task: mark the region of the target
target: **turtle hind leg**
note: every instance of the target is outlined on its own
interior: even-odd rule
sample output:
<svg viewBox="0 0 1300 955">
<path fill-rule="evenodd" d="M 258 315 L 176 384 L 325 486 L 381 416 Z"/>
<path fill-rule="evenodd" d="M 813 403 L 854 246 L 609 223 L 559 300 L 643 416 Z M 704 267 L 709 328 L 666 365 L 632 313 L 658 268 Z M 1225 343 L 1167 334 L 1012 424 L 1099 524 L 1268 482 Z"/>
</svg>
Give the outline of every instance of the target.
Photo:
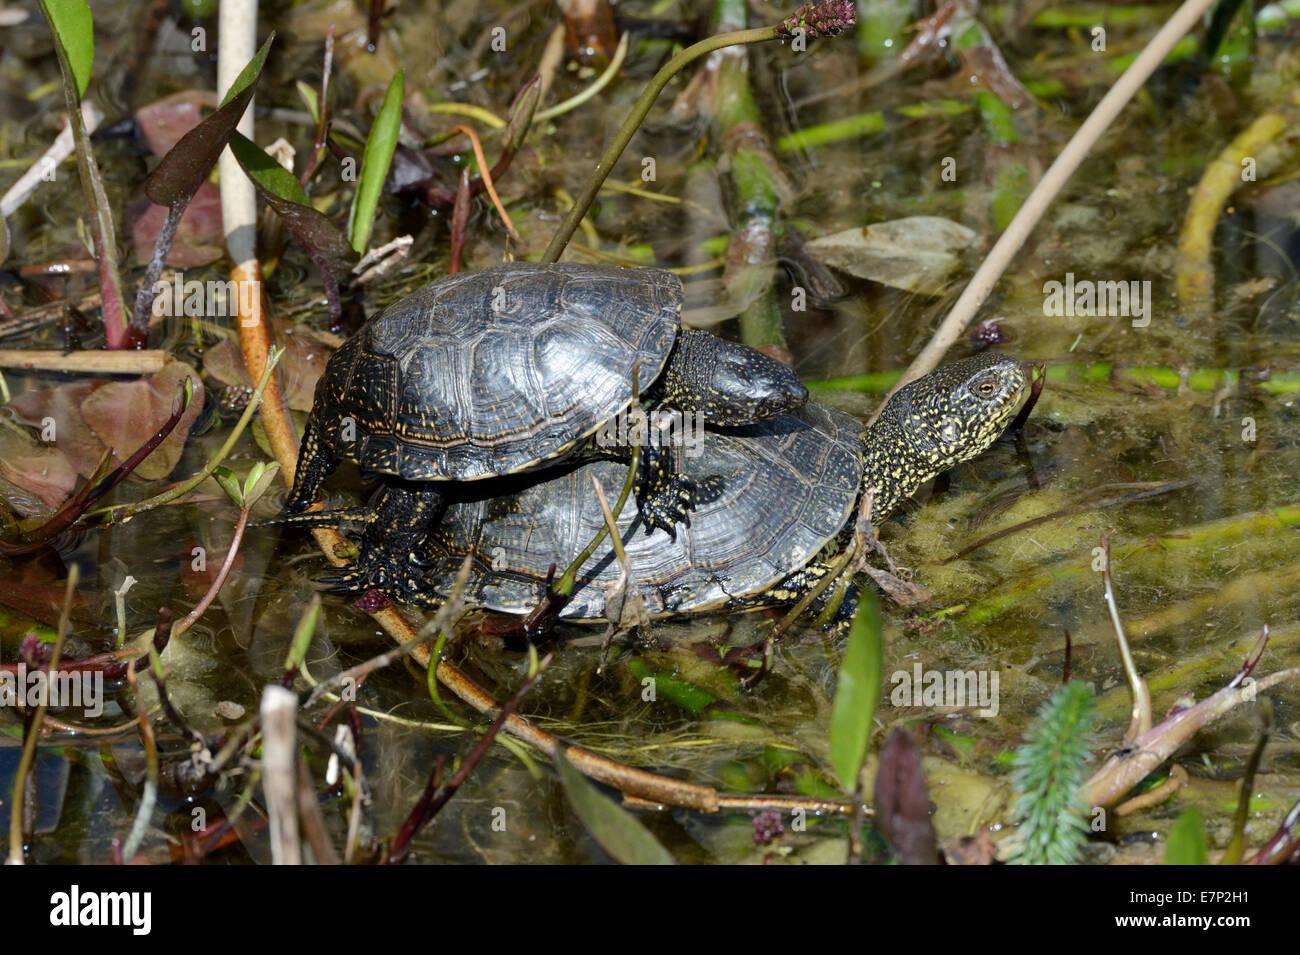
<svg viewBox="0 0 1300 955">
<path fill-rule="evenodd" d="M 724 479 L 718 476 L 711 476 L 698 480 L 676 473 L 672 466 L 671 449 L 646 445 L 640 449 L 640 465 L 635 487 L 638 508 L 648 533 L 658 528 L 675 537 L 677 524 L 690 525 L 689 512 L 700 504 L 714 501 L 724 490 Z"/>
<path fill-rule="evenodd" d="M 393 481 L 383 485 L 375 502 L 374 515 L 363 533 L 357 557 L 341 573 L 318 579 L 329 586 L 330 593 L 355 593 L 373 589 L 398 600 L 409 600 L 418 590 L 416 552 L 429 530 L 440 519 L 445 506 L 445 497 L 434 485 Z"/>
<path fill-rule="evenodd" d="M 833 561 L 814 561 L 786 577 L 767 591 L 748 598 L 741 598 L 729 605 L 729 609 L 747 609 L 751 607 L 768 606 L 774 603 L 795 604 L 837 571 Z M 845 576 L 842 588 L 833 581 L 821 592 L 808 609 L 808 613 L 815 618 L 820 616 L 838 599 L 831 617 L 823 626 L 824 631 L 834 636 L 847 635 L 860 600 L 860 589 L 851 576 Z"/>
<path fill-rule="evenodd" d="M 314 503 L 325 477 L 336 468 L 338 460 L 329 443 L 322 439 L 320 424 L 314 412 L 309 418 L 305 427 L 293 487 L 284 504 L 285 510 L 295 514 L 304 511 Z"/>
</svg>

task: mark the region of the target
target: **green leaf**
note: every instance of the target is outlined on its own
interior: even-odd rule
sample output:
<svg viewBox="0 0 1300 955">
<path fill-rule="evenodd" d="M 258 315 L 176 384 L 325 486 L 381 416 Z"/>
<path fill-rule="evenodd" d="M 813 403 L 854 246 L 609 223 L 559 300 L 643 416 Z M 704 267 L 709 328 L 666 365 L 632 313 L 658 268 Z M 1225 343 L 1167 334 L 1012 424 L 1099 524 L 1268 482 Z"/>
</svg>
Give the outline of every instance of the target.
<svg viewBox="0 0 1300 955">
<path fill-rule="evenodd" d="M 274 462 L 268 465 L 262 462 L 258 462 L 250 473 L 245 482 L 244 495 L 246 506 L 250 507 L 262 497 L 275 479 L 279 471 L 280 465 Z"/>
<path fill-rule="evenodd" d="M 310 208 L 310 201 L 297 178 L 252 141 L 235 131 L 230 140 L 230 146 L 235 157 L 255 184 L 278 198 Z"/>
<path fill-rule="evenodd" d="M 1180 814 L 1168 833 L 1164 865 L 1207 865 L 1207 840 L 1199 811 L 1194 807 L 1189 807 Z"/>
<path fill-rule="evenodd" d="M 243 70 L 220 107 L 183 136 L 167 153 L 146 179 L 143 188 L 149 199 L 158 205 L 169 206 L 187 204 L 207 177 L 235 130 L 254 94 L 254 86 L 275 36 L 273 32 Z"/>
<path fill-rule="evenodd" d="M 275 36 L 274 30 L 255 55 L 244 68 L 227 91 L 220 105 L 224 107 L 236 97 L 251 89 L 260 74 L 267 55 Z"/>
<path fill-rule="evenodd" d="M 400 125 L 404 86 L 404 74 L 400 69 L 391 81 L 368 137 L 364 152 L 359 184 L 352 210 L 350 225 L 351 247 L 358 253 L 363 252 L 368 244 L 379 197 L 396 147 Z"/>
<path fill-rule="evenodd" d="M 874 591 L 868 587 L 862 594 L 861 603 L 854 617 L 843 661 L 840 667 L 830 726 L 831 760 L 845 793 L 855 790 L 870 739 L 875 709 L 879 698 L 882 673 L 881 617 Z"/>
<path fill-rule="evenodd" d="M 78 168 L 86 204 L 91 213 L 90 229 L 102 298 L 102 314 L 108 348 L 119 348 L 143 345 L 144 330 L 129 328 L 120 279 L 112 214 L 80 108 L 80 100 L 88 84 L 93 64 L 93 21 L 85 0 L 42 0 L 42 10 L 54 36 L 54 45 L 59 60 L 64 94 L 74 141 Z"/>
<path fill-rule="evenodd" d="M 42 7 L 56 41 L 61 48 L 68 69 L 72 74 L 78 101 L 83 96 L 90 80 L 94 58 L 93 21 L 89 5 L 83 0 L 42 0 Z"/>
<path fill-rule="evenodd" d="M 295 630 L 290 649 L 285 661 L 285 670 L 289 671 L 302 665 L 316 628 L 321 608 L 322 601 L 319 594 L 314 593 Z"/>
<path fill-rule="evenodd" d="M 301 79 L 296 82 L 296 89 L 308 110 L 313 122 L 319 123 L 318 97 L 316 91 Z"/>
<path fill-rule="evenodd" d="M 312 206 L 297 179 L 251 141 L 235 131 L 230 142 L 232 152 L 252 181 L 261 198 L 274 209 L 296 240 L 301 243 L 320 272 L 332 318 L 338 321 L 341 314 L 338 292 L 341 278 L 350 267 L 356 256 L 343 233 L 332 221 Z"/>
<path fill-rule="evenodd" d="M 327 217 L 313 207 L 297 179 L 256 145 L 235 131 L 229 146 L 262 198 L 276 211 L 292 234 L 304 247 L 315 264 L 322 270 L 323 278 L 337 287 L 338 274 L 347 270 L 356 257 L 341 230 Z"/>
<path fill-rule="evenodd" d="M 243 507 L 243 492 L 236 476 L 231 470 L 223 466 L 218 466 L 213 472 L 212 476 L 237 506 Z"/>
<path fill-rule="evenodd" d="M 567 758 L 562 751 L 556 750 L 555 764 L 572 807 L 587 830 L 597 842 L 615 861 L 625 864 L 650 865 L 674 865 L 674 859 L 635 817 L 602 795 L 598 790 Z"/>
</svg>

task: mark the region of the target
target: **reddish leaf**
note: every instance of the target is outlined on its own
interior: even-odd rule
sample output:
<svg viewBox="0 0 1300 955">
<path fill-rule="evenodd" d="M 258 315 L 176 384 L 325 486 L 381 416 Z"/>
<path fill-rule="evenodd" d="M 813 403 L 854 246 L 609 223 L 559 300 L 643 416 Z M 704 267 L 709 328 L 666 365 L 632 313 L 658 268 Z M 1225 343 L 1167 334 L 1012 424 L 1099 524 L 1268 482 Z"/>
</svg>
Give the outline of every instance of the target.
<svg viewBox="0 0 1300 955">
<path fill-rule="evenodd" d="M 210 91 L 192 89 L 175 93 L 146 105 L 137 110 L 136 115 L 140 135 L 146 145 L 155 155 L 162 156 L 171 150 L 181 138 L 198 124 L 201 118 L 201 108 L 216 108 L 216 96 Z"/>
<path fill-rule="evenodd" d="M 273 319 L 272 324 L 278 344 L 285 348 L 285 354 L 278 366 L 282 379 L 286 399 L 291 409 L 303 411 L 311 410 L 315 388 L 333 348 L 328 342 L 334 336 L 326 336 L 306 326 Z M 204 357 L 203 373 L 225 384 L 251 388 L 253 384 L 247 374 L 240 349 L 234 340 L 228 339 L 209 349 Z"/>
<path fill-rule="evenodd" d="M 911 865 L 938 864 L 937 840 L 929 815 L 929 802 L 918 751 L 909 734 L 896 728 L 881 749 L 874 790 L 875 823 L 898 863 Z"/>
<path fill-rule="evenodd" d="M 26 560 L 15 564 L 0 576 L 0 605 L 19 612 L 48 626 L 57 626 L 65 599 L 66 581 L 55 568 L 62 568 L 61 561 Z M 85 608 L 87 599 L 79 589 L 73 596 L 73 614 Z"/>
<path fill-rule="evenodd" d="M 219 260 L 225 252 L 219 188 L 206 180 L 200 186 L 184 212 L 176 235 L 165 259 L 166 264 L 177 267 L 201 266 Z M 148 262 L 167 215 L 167 210 L 141 195 L 133 199 L 126 207 L 126 218 L 130 225 L 133 258 L 138 262 Z"/>
<path fill-rule="evenodd" d="M 77 472 L 65 454 L 56 448 L 45 446 L 33 440 L 25 430 L 12 426 L 2 426 L 0 430 L 0 475 L 51 507 L 59 506 L 72 492 L 77 482 Z"/>
<path fill-rule="evenodd" d="M 82 415 L 88 425 L 105 445 L 114 449 L 114 461 L 119 464 L 136 449 L 144 444 L 158 431 L 171 415 L 180 383 L 188 376 L 196 383 L 194 398 L 175 429 L 135 470 L 136 475 L 148 480 L 165 478 L 171 474 L 181 456 L 189 430 L 203 405 L 203 391 L 197 372 L 187 364 L 172 360 L 153 377 L 126 382 L 111 382 L 96 390 L 81 406 Z"/>
<path fill-rule="evenodd" d="M 188 132 L 167 153 L 146 179 L 144 185 L 145 194 L 158 205 L 167 206 L 187 202 L 207 177 L 228 142 L 253 95 L 257 80 L 274 37 L 272 33 L 232 86 L 228 101 Z"/>
<path fill-rule="evenodd" d="M 82 380 L 67 383 L 54 388 L 29 391 L 14 398 L 7 407 L 13 409 L 17 421 L 34 428 L 51 439 L 47 442 L 64 453 L 79 475 L 89 478 L 107 448 L 81 418 L 81 405 L 103 381 Z"/>
</svg>

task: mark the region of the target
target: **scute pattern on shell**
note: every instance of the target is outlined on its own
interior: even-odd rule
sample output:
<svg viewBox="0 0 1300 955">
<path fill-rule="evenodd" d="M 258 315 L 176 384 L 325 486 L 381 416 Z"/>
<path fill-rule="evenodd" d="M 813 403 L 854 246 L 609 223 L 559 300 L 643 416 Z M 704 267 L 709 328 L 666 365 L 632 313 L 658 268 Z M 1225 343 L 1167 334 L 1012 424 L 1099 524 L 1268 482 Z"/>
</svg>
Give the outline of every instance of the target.
<svg viewBox="0 0 1300 955">
<path fill-rule="evenodd" d="M 706 432 L 700 457 L 679 459 L 682 474 L 699 479 L 716 474 L 725 477 L 725 490 L 719 499 L 698 505 L 688 526 L 678 526 L 675 540 L 662 530 L 646 535 L 630 498 L 618 521 L 636 580 L 651 616 L 712 610 L 735 598 L 762 593 L 814 558 L 841 531 L 853 510 L 861 482 L 864 450 L 861 424 L 846 414 L 811 404 L 796 414 L 728 432 Z M 604 524 L 590 480 L 595 475 L 612 503 L 623 483 L 627 467 L 613 462 L 596 462 L 506 496 L 453 504 L 431 539 L 430 596 L 445 595 L 471 546 L 476 560 L 465 596 L 470 603 L 500 611 L 525 612 L 540 602 L 549 565 L 566 566 Z M 582 621 L 603 616 L 606 596 L 618 577 L 618 565 L 607 540 L 584 566 L 563 617 Z"/>
<path fill-rule="evenodd" d="M 357 444 L 338 443 L 340 452 L 368 470 L 412 480 L 474 480 L 522 471 L 569 451 L 631 403 L 633 366 L 638 367 L 638 386 L 643 392 L 662 373 L 680 328 L 681 283 L 664 271 L 579 264 L 545 265 L 519 262 L 448 276 L 397 302 L 368 322 L 352 373 L 337 393 L 347 397 L 335 420 L 349 415 L 357 422 Z"/>
</svg>

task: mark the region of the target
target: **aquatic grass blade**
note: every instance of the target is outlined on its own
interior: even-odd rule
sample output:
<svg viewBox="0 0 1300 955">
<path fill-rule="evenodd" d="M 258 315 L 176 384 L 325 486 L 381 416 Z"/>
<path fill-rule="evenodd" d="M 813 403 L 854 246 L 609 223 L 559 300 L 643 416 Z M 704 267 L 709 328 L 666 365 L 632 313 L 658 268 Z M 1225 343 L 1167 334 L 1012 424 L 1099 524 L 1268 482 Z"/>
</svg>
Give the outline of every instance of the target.
<svg viewBox="0 0 1300 955">
<path fill-rule="evenodd" d="M 834 699 L 830 729 L 831 761 L 845 792 L 853 792 L 867 751 L 876 707 L 879 697 L 882 672 L 881 620 L 879 606 L 873 590 L 868 589 L 863 594 L 861 603 L 855 614 L 838 677 L 838 684 Z"/>
<path fill-rule="evenodd" d="M 668 852 L 634 816 L 605 797 L 568 759 L 560 749 L 556 751 L 555 764 L 572 807 L 587 830 L 606 853 L 620 863 L 640 865 L 671 865 L 675 862 Z"/>
<path fill-rule="evenodd" d="M 93 20 L 89 5 L 83 0 L 42 0 L 42 7 L 64 60 L 73 78 L 77 101 L 84 97 L 91 75 L 94 57 Z"/>
<path fill-rule="evenodd" d="M 404 74 L 400 69 L 391 80 L 366 142 L 358 187 L 352 210 L 349 229 L 352 250 L 362 253 L 368 244 L 379 199 L 397 143 L 404 90 Z"/>
<path fill-rule="evenodd" d="M 319 122 L 319 109 L 317 93 L 314 89 L 304 82 L 300 80 L 296 82 L 296 89 L 308 110 L 313 122 Z"/>
<path fill-rule="evenodd" d="M 1207 865 L 1207 844 L 1204 826 L 1199 812 L 1194 806 L 1186 809 L 1178 817 L 1168 833 L 1164 865 Z"/>
</svg>

